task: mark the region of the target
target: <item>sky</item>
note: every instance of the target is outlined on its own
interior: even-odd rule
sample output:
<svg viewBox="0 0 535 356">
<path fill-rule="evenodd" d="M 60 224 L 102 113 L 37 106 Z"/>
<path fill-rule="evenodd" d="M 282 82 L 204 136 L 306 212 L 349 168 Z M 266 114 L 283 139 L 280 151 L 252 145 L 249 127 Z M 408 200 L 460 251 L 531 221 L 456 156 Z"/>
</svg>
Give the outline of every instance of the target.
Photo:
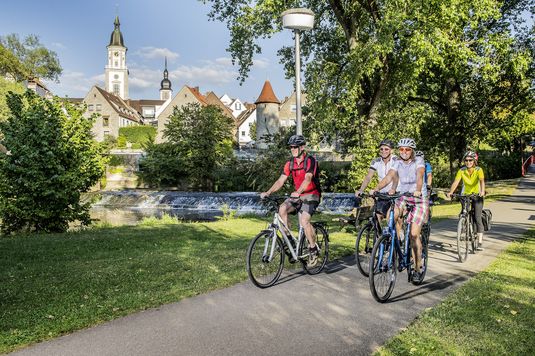
<svg viewBox="0 0 535 356">
<path fill-rule="evenodd" d="M 114 18 L 118 15 L 127 52 L 127 66 L 129 70 L 129 95 L 131 99 L 159 99 L 159 90 L 164 68 L 164 57 L 167 56 L 169 76 L 175 94 L 183 85 L 198 86 L 202 93 L 213 91 L 220 96 L 225 94 L 246 102 L 254 102 L 258 97 L 265 81 L 269 80 L 279 101 L 290 94 L 293 88 L 293 79 L 285 79 L 283 68 L 275 52 L 283 46 L 293 45 L 292 35 L 290 31 L 281 32 L 270 39 L 261 41 L 262 53 L 254 57 L 254 64 L 248 78 L 241 86 L 238 80 L 238 67 L 232 65 L 230 55 L 227 51 L 230 37 L 226 24 L 209 20 L 207 15 L 211 7 L 196 0 L 115 0 L 111 1 L 101 0 L 82 1 L 74 0 L 2 0 L 0 4 L 0 37 L 15 32 L 21 39 L 30 34 L 36 34 L 44 46 L 57 53 L 63 70 L 60 83 L 44 82 L 55 95 L 73 97 L 84 97 L 91 87 L 96 84 L 103 87 L 104 73 L 107 57 L 107 49 L 114 26 Z"/>
</svg>

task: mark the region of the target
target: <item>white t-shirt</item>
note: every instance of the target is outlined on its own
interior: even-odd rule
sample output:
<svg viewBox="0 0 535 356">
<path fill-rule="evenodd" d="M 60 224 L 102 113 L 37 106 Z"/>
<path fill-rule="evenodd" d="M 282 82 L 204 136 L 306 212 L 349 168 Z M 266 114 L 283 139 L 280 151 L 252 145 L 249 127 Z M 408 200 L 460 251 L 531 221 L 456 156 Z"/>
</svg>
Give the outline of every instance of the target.
<svg viewBox="0 0 535 356">
<path fill-rule="evenodd" d="M 370 164 L 370 168 L 376 171 L 378 176 L 379 182 L 386 176 L 388 172 L 394 164 L 398 159 L 396 156 L 392 155 L 386 165 L 381 157 L 374 158 Z M 386 193 L 392 188 L 392 183 L 390 183 L 379 191 L 382 193 Z"/>
<path fill-rule="evenodd" d="M 425 163 L 422 157 L 416 157 L 414 160 L 407 164 L 406 162 L 401 159 L 397 159 L 395 164 L 391 168 L 396 171 L 399 177 L 399 181 L 397 189 L 400 193 L 413 193 L 416 191 L 417 179 L 417 168 L 425 168 Z M 427 197 L 427 192 L 426 185 L 422 183 L 422 197 Z"/>
</svg>

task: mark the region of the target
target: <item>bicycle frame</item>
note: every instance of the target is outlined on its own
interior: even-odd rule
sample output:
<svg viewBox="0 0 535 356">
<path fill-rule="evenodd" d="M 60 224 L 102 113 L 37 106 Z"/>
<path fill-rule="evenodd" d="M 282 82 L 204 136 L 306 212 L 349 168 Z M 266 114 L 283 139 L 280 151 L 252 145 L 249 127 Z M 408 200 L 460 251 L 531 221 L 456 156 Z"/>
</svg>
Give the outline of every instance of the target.
<svg viewBox="0 0 535 356">
<path fill-rule="evenodd" d="M 299 229 L 297 243 L 294 250 L 289 238 L 290 236 L 295 242 L 295 239 L 292 234 L 290 230 L 283 221 L 278 212 L 275 211 L 273 221 L 270 226 L 272 233 L 273 238 L 276 238 L 278 230 L 280 232 L 287 247 L 291 254 L 293 259 L 298 260 L 297 252 L 300 245 L 302 241 L 304 234 L 304 229 L 300 224 Z M 269 261 L 271 262 L 273 258 L 275 252 L 275 248 L 276 244 L 272 242 L 271 249 L 269 255 Z M 264 255 L 267 255 L 268 244 L 264 244 Z M 288 231 L 289 236 L 285 233 Z"/>
<path fill-rule="evenodd" d="M 406 228 L 404 232 L 404 239 L 403 252 L 402 250 L 401 241 L 398 237 L 397 234 L 395 218 L 394 219 L 395 213 L 392 205 L 389 215 L 387 230 L 388 234 L 392 237 L 390 243 L 389 251 L 393 251 L 394 248 L 399 256 L 398 259 L 399 264 L 398 266 L 398 270 L 401 271 L 406 268 L 410 265 L 410 258 L 411 254 L 410 245 L 410 232 L 412 223 L 408 223 Z M 381 268 L 382 257 L 384 253 L 384 246 L 380 246 L 379 261 L 380 261 L 379 266 Z M 389 254 L 388 267 L 391 267 L 394 262 L 392 254 Z"/>
</svg>

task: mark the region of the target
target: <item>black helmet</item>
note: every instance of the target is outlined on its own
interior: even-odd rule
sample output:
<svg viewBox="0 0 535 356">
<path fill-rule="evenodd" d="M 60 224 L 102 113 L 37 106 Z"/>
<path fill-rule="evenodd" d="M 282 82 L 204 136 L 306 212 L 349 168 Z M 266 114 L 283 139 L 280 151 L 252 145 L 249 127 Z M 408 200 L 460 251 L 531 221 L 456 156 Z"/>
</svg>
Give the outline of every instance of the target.
<svg viewBox="0 0 535 356">
<path fill-rule="evenodd" d="M 379 148 L 384 145 L 390 147 L 391 149 L 395 146 L 394 145 L 393 141 L 392 141 L 388 139 L 384 139 L 379 143 L 380 144 L 376 147 Z"/>
<path fill-rule="evenodd" d="M 291 146 L 302 146 L 306 144 L 306 141 L 303 135 L 292 135 L 289 139 L 288 141 L 288 145 Z"/>
</svg>

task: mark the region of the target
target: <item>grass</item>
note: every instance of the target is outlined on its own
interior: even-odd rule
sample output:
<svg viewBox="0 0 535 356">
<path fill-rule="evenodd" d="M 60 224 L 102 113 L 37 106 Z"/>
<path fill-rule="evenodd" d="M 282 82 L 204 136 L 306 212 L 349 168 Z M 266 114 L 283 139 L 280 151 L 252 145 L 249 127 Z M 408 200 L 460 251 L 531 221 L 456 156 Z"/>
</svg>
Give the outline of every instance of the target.
<svg viewBox="0 0 535 356">
<path fill-rule="evenodd" d="M 387 342 L 376 354 L 383 355 L 535 355 L 535 229 L 531 229 L 524 238 L 512 243 L 488 268 L 466 283 L 437 306 L 426 311 L 404 331 Z"/>
<path fill-rule="evenodd" d="M 32 343 L 38 342 L 138 311 L 229 286 L 248 279 L 245 269 L 245 252 L 252 237 L 266 227 L 266 220 L 257 218 L 231 219 L 208 223 L 181 223 L 172 218 L 165 217 L 161 220 L 147 219 L 138 226 L 104 227 L 63 234 L 34 235 L 0 238 L 0 352 L 8 352 Z M 354 235 L 344 231 L 331 231 L 331 260 L 353 253 Z"/>
</svg>

